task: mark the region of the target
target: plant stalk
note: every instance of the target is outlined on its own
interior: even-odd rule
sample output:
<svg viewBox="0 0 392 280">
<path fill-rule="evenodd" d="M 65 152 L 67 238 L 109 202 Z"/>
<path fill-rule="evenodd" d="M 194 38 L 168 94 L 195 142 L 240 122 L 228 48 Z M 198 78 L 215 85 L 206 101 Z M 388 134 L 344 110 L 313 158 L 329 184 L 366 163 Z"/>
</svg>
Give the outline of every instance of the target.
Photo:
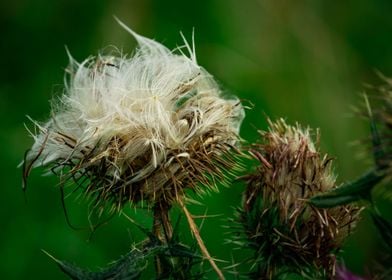
<svg viewBox="0 0 392 280">
<path fill-rule="evenodd" d="M 164 202 L 157 202 L 153 208 L 153 229 L 152 231 L 154 236 L 162 243 L 167 244 L 172 238 L 173 234 L 173 230 L 172 225 L 170 221 L 169 212 L 171 207 L 172 206 Z M 155 267 L 157 279 L 161 276 L 163 272 L 163 267 L 159 255 L 155 256 Z"/>
<path fill-rule="evenodd" d="M 194 236 L 196 240 L 203 255 L 210 263 L 212 267 L 215 271 L 217 273 L 218 277 L 220 280 L 224 280 L 225 278 L 222 272 L 218 267 L 213 259 L 209 253 L 200 235 L 197 225 L 196 225 L 192 216 L 181 199 L 179 199 L 178 202 L 187 219 L 190 229 Z"/>
</svg>

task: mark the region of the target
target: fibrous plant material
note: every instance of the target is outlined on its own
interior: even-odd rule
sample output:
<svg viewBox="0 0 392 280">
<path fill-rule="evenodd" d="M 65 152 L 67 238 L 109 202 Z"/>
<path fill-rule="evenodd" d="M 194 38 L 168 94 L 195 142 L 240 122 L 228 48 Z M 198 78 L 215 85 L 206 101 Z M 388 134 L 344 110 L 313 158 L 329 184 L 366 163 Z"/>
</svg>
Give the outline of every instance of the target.
<svg viewBox="0 0 392 280">
<path fill-rule="evenodd" d="M 153 204 L 157 201 L 163 201 L 169 204 L 183 196 L 185 189 L 191 189 L 199 194 L 215 187 L 214 180 L 224 181 L 225 174 L 223 170 L 234 168 L 235 147 L 239 141 L 238 133 L 244 114 L 242 105 L 237 98 L 226 99 L 211 75 L 197 63 L 194 49 L 185 42 L 185 48 L 190 54 L 189 58 L 182 53 L 176 54 L 157 42 L 136 34 L 124 26 L 136 39 L 139 45 L 133 56 L 119 55 L 100 55 L 78 63 L 71 57 L 64 93 L 53 105 L 51 119 L 43 124 L 36 123 L 39 132 L 33 133 L 35 142 L 25 159 L 24 177 L 26 178 L 33 167 L 42 166 L 50 167 L 55 173 L 61 174 L 63 182 L 72 179 L 87 196 L 94 198 L 93 207 L 102 207 L 109 206 L 114 210 L 120 210 L 124 204 L 144 201 Z"/>
<path fill-rule="evenodd" d="M 275 122 L 269 121 L 270 130 L 261 132 L 262 143 L 254 145 L 249 152 L 261 163 L 254 173 L 245 177 L 247 188 L 243 197 L 243 204 L 240 213 L 240 221 L 247 235 L 246 240 L 243 244 L 255 251 L 254 264 L 252 275 L 255 279 L 272 279 L 286 273 L 297 273 L 304 276 L 320 278 L 328 278 L 335 274 L 335 255 L 339 250 L 345 238 L 350 234 L 355 223 L 360 209 L 354 206 L 341 206 L 329 209 L 319 209 L 309 204 L 307 200 L 313 196 L 336 188 L 335 176 L 331 168 L 332 159 L 320 153 L 316 144 L 311 140 L 310 129 L 303 129 L 299 126 L 288 126 L 283 119 Z"/>
<path fill-rule="evenodd" d="M 61 183 L 70 182 L 90 200 L 91 208 L 101 213 L 107 210 L 113 213 L 122 209 L 125 204 L 136 205 L 145 203 L 154 210 L 153 233 L 162 241 L 171 241 L 172 228 L 168 213 L 173 204 L 180 203 L 182 210 L 187 211 L 184 203 L 186 189 L 192 190 L 199 195 L 218 188 L 216 182 L 224 184 L 228 175 L 234 173 L 238 167 L 238 158 L 241 153 L 237 147 L 239 140 L 239 128 L 244 116 L 244 109 L 236 97 L 225 98 L 218 85 L 210 74 L 197 64 L 195 50 L 184 39 L 185 45 L 172 51 L 153 40 L 138 35 L 120 22 L 123 27 L 134 36 L 139 46 L 131 57 L 118 53 L 88 58 L 80 64 L 70 57 L 64 94 L 52 105 L 52 118 L 44 124 L 35 123 L 38 131 L 32 133 L 35 142 L 25 157 L 23 175 L 25 183 L 32 168 L 40 166 L 47 167 L 61 178 Z M 219 275 L 223 277 L 206 250 L 200 238 L 196 240 Z M 197 227 L 190 227 L 195 236 L 199 235 Z M 187 215 L 189 224 L 193 225 L 191 215 Z M 190 56 L 184 55 L 183 50 L 188 51 Z"/>
</svg>

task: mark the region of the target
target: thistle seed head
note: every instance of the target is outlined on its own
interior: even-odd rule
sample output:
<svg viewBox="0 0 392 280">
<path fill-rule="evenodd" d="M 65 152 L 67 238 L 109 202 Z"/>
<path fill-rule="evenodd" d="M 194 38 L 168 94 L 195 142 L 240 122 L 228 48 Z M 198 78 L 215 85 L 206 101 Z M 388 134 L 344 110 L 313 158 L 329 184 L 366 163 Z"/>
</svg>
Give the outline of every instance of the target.
<svg viewBox="0 0 392 280">
<path fill-rule="evenodd" d="M 302 129 L 299 125 L 293 126 L 288 125 L 281 119 L 275 122 L 269 120 L 270 130 L 261 132 L 262 143 L 254 146 L 251 153 L 260 163 L 255 172 L 247 177 L 247 188 L 244 194 L 241 219 L 249 240 L 268 265 L 260 269 L 265 277 L 272 277 L 278 268 L 282 266 L 298 272 L 308 265 L 318 268 L 324 268 L 327 273 L 333 273 L 334 267 L 334 255 L 341 246 L 343 241 L 352 230 L 358 215 L 359 209 L 352 206 L 342 206 L 329 209 L 318 209 L 307 203 L 307 199 L 336 187 L 335 178 L 331 168 L 332 159 L 326 155 L 322 155 L 318 149 L 318 143 L 313 142 L 310 129 Z"/>
<path fill-rule="evenodd" d="M 184 195 L 184 189 L 193 189 L 197 194 L 214 188 L 214 180 L 223 180 L 225 176 L 223 169 L 232 169 L 235 164 L 235 148 L 239 140 L 239 130 L 244 114 L 243 107 L 237 98 L 225 99 L 219 87 L 211 75 L 197 63 L 194 49 L 185 40 L 185 49 L 191 54 L 186 57 L 178 47 L 179 55 L 153 40 L 140 36 L 122 24 L 125 29 L 134 36 L 138 43 L 138 47 L 131 58 L 124 55 L 101 55 L 89 58 L 81 63 L 76 62 L 70 55 L 70 64 L 67 69 L 68 79 L 65 85 L 64 93 L 53 106 L 51 119 L 43 124 L 35 123 L 38 130 L 33 136 L 35 141 L 25 160 L 25 178 L 32 167 L 45 166 L 63 177 L 62 181 L 71 179 L 88 196 L 94 197 L 94 206 L 102 206 L 108 203 L 115 209 L 119 209 L 127 202 L 136 203 L 140 201 L 154 202 L 163 201 L 170 203 Z"/>
</svg>

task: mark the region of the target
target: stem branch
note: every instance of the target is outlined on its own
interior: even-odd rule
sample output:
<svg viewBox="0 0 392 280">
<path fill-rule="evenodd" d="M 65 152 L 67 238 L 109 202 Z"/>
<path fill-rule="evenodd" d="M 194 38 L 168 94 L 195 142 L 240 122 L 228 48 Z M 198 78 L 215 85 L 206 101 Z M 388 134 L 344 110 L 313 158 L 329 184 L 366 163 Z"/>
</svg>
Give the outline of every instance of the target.
<svg viewBox="0 0 392 280">
<path fill-rule="evenodd" d="M 173 234 L 173 230 L 172 225 L 170 221 L 169 212 L 171 205 L 167 203 L 163 202 L 157 202 L 153 208 L 153 235 L 161 242 L 165 244 L 169 243 L 172 238 Z M 158 254 L 155 258 L 155 266 L 157 277 L 161 276 L 163 272 L 162 263 Z M 162 231 L 163 228 L 163 233 Z"/>
<path fill-rule="evenodd" d="M 160 224 L 161 226 L 160 217 L 160 211 L 156 204 L 153 208 L 153 227 L 152 231 L 154 236 L 159 240 L 162 240 L 161 233 L 161 229 Z M 156 275 L 158 279 L 162 274 L 162 265 L 160 259 L 158 255 L 156 255 L 154 259 Z"/>
<path fill-rule="evenodd" d="M 192 216 L 181 199 L 179 199 L 178 202 L 186 217 L 191 231 L 193 234 L 198 244 L 203 255 L 210 263 L 212 267 L 215 271 L 217 273 L 218 277 L 220 280 L 224 280 L 225 279 L 223 274 L 216 264 L 215 262 L 209 253 L 200 235 L 197 225 L 196 225 Z"/>
</svg>

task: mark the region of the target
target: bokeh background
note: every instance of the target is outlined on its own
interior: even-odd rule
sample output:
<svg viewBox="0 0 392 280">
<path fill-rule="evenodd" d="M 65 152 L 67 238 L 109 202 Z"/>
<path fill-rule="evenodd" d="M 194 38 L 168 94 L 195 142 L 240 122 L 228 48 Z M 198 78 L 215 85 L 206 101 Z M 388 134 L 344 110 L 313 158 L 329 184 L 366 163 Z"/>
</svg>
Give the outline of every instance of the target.
<svg viewBox="0 0 392 280">
<path fill-rule="evenodd" d="M 257 1 L 216 0 L 206 1 L 161 1 L 157 0 L 137 1 L 114 0 L 110 1 L 42 0 L 29 1 L 17 0 L 0 2 L 0 117 L 1 121 L 0 138 L 1 147 L 0 176 L 0 274 L 2 279 L 66 279 L 49 258 L 40 251 L 46 250 L 55 256 L 95 269 L 125 253 L 132 243 L 141 237 L 136 228 L 122 216 L 113 218 L 109 224 L 99 229 L 90 240 L 88 230 L 75 231 L 66 224 L 55 177 L 41 177 L 41 170 L 33 170 L 25 200 L 21 188 L 21 169 L 16 168 L 32 141 L 24 126 L 32 127 L 26 115 L 43 122 L 50 114 L 49 100 L 62 92 L 64 70 L 67 65 L 66 45 L 74 57 L 80 61 L 109 45 L 115 45 L 130 53 L 136 42 L 112 19 L 115 15 L 140 34 L 154 38 L 172 48 L 182 44 L 179 30 L 189 39 L 194 29 L 198 60 L 220 83 L 225 90 L 239 96 L 246 103 L 255 105 L 247 113 L 241 135 L 250 142 L 258 138 L 257 129 L 266 128 L 265 114 L 273 118 L 284 117 L 291 123 L 299 122 L 320 129 L 322 150 L 335 157 L 339 181 L 350 180 L 362 172 L 371 164 L 367 158 L 358 156 L 365 149 L 351 144 L 356 141 L 368 137 L 367 123 L 353 115 L 352 106 L 360 105 L 364 84 L 379 84 L 375 69 L 392 76 L 392 2 L 388 0 L 306 1 L 261 0 Z M 202 234 L 212 255 L 230 262 L 231 255 L 242 254 L 223 242 L 229 237 L 225 233 L 226 218 L 233 215 L 233 207 L 238 206 L 242 185 L 235 185 L 203 199 L 204 206 L 191 207 L 193 214 L 223 214 L 219 217 L 206 219 L 202 228 Z M 366 213 L 356 232 L 346 243 L 344 255 L 346 266 L 358 273 L 364 273 L 383 246 Z M 86 210 L 82 201 L 69 198 L 67 202 L 72 222 L 79 226 L 87 226 Z M 148 227 L 151 220 L 148 213 L 129 210 L 129 215 Z M 386 198 L 378 196 L 382 211 L 388 219 L 391 208 Z"/>
</svg>

